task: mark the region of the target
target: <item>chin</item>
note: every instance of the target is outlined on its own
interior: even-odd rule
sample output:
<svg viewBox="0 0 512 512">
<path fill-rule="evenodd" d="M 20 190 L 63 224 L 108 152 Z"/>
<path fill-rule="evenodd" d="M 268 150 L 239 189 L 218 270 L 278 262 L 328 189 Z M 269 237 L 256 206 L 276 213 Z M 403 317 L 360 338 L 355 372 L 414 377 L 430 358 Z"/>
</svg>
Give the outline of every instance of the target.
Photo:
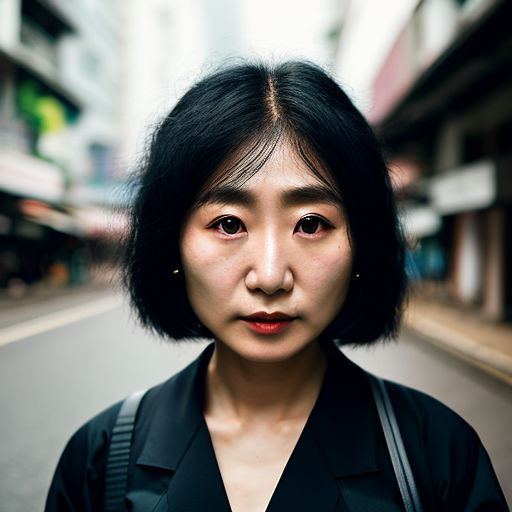
<svg viewBox="0 0 512 512">
<path fill-rule="evenodd" d="M 268 364 L 284 362 L 293 358 L 304 350 L 314 342 L 310 341 L 302 343 L 290 343 L 290 340 L 282 339 L 270 339 L 268 337 L 262 340 L 253 340 L 245 342 L 242 347 L 231 347 L 238 356 L 248 361 L 256 363 L 263 363 Z"/>
</svg>

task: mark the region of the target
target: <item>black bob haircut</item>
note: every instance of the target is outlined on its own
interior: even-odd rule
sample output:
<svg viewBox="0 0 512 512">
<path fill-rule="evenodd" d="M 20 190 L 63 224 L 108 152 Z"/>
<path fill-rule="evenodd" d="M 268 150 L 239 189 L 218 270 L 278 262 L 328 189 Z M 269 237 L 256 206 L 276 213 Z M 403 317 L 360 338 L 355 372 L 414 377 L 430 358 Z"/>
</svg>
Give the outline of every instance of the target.
<svg viewBox="0 0 512 512">
<path fill-rule="evenodd" d="M 324 71 L 312 64 L 303 62 L 287 62 L 273 67 L 260 64 L 242 64 L 223 69 L 197 83 L 181 99 L 155 130 L 137 180 L 137 192 L 132 211 L 132 220 L 124 257 L 124 283 L 141 323 L 162 336 L 177 339 L 214 336 L 199 321 L 188 302 L 183 273 L 173 275 L 173 269 L 181 268 L 179 246 L 180 230 L 187 211 L 201 200 L 201 194 L 220 183 L 240 186 L 262 167 L 280 141 L 288 143 L 319 179 L 326 180 L 318 170 L 318 165 L 331 177 L 331 186 L 341 199 L 349 227 L 349 235 L 354 257 L 354 274 L 342 310 L 322 334 L 322 339 L 334 340 L 339 344 L 368 344 L 381 337 L 389 338 L 396 335 L 400 320 L 406 285 L 404 266 L 404 242 L 398 221 L 390 180 L 380 147 L 369 125 L 344 92 Z M 235 164 L 224 170 L 223 163 L 235 157 Z"/>
</svg>

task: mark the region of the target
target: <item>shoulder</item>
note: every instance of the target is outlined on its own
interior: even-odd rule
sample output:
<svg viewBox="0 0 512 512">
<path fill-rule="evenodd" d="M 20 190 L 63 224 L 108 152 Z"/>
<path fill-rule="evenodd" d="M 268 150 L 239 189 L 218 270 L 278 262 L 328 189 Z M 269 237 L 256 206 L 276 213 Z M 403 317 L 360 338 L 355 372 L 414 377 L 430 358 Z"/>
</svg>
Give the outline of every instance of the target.
<svg viewBox="0 0 512 512">
<path fill-rule="evenodd" d="M 89 465 L 98 466 L 106 457 L 106 453 L 117 417 L 125 399 L 110 406 L 89 420 L 72 435 L 63 452 L 60 463 L 71 462 L 68 469 L 72 470 L 76 469 L 76 461 L 81 461 L 81 466 Z M 158 407 L 163 406 L 162 402 L 166 400 L 177 402 L 178 398 L 185 393 L 193 383 L 196 371 L 201 359 L 205 359 L 204 354 L 192 362 L 188 366 L 172 376 L 166 381 L 150 388 L 145 392 L 137 412 L 137 425 L 149 422 Z"/>
<path fill-rule="evenodd" d="M 79 428 L 72 436 L 68 442 L 64 451 L 64 455 L 71 451 L 71 455 L 79 455 L 86 452 L 90 458 L 94 459 L 95 454 L 103 449 L 108 443 L 109 438 L 123 401 L 119 401 L 96 415 Z"/>
<path fill-rule="evenodd" d="M 414 471 L 418 474 L 426 492 L 438 500 L 434 504 L 435 510 L 473 510 L 482 505 L 489 506 L 488 510 L 506 510 L 499 505 L 505 503 L 501 490 L 488 455 L 478 435 L 471 425 L 453 410 L 438 400 L 422 392 L 396 383 L 386 382 L 410 461 Z M 465 508 L 472 503 L 475 508 Z"/>
<path fill-rule="evenodd" d="M 71 437 L 67 443 L 61 455 L 48 493 L 45 511 L 50 512 L 64 510 L 73 511 L 77 510 L 90 511 L 100 510 L 102 506 L 104 478 L 105 468 L 112 431 L 124 400 L 120 400 L 93 417 L 80 427 Z M 162 384 L 148 390 L 144 396 L 143 401 L 153 402 Z M 147 412 L 151 408 L 143 407 Z"/>
<path fill-rule="evenodd" d="M 94 469 L 102 464 L 105 460 L 113 429 L 121 408 L 127 397 L 102 411 L 89 420 L 74 433 L 68 442 L 64 450 L 61 458 L 61 462 L 71 461 L 75 463 L 80 461 L 90 469 Z M 176 375 L 164 383 L 155 386 L 145 391 L 141 404 L 138 409 L 137 420 L 139 420 L 139 416 L 149 416 L 159 396 L 159 392 L 162 387 L 176 381 Z M 70 464 L 69 470 L 75 469 L 74 464 Z"/>
<path fill-rule="evenodd" d="M 458 413 L 437 399 L 423 392 L 394 382 L 386 381 L 386 385 L 397 415 L 408 427 L 413 425 L 424 435 L 440 436 L 447 438 L 455 434 L 460 441 L 463 436 L 464 441 L 472 443 L 479 443 L 479 438 L 475 431 Z"/>
<path fill-rule="evenodd" d="M 64 510 L 78 510 L 91 511 L 100 506 L 102 489 L 99 484 L 102 480 L 109 438 L 119 410 L 121 406 L 121 401 L 100 413 L 86 423 L 73 434 L 63 451 L 54 474 L 51 486 L 48 493 L 45 511 L 50 512 Z"/>
<path fill-rule="evenodd" d="M 455 411 L 437 399 L 423 392 L 392 382 L 386 382 L 387 387 L 405 443 L 412 452 L 413 456 L 427 464 L 435 474 L 439 474 L 449 467 L 459 466 L 464 467 L 471 461 L 478 457 L 478 452 L 483 448 L 479 436 L 471 425 Z"/>
</svg>

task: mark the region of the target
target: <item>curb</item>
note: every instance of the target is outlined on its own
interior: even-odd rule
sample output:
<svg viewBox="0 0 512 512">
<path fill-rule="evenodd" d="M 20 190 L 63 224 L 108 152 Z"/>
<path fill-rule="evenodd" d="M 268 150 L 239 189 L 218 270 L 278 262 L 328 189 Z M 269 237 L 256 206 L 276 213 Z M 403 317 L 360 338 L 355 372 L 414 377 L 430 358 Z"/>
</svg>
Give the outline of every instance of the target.
<svg viewBox="0 0 512 512">
<path fill-rule="evenodd" d="M 475 340 L 433 320 L 425 317 L 419 318 L 411 318 L 412 314 L 405 322 L 405 327 L 434 345 L 471 364 L 489 373 L 512 386 L 512 357 L 499 351 L 483 345 Z"/>
</svg>

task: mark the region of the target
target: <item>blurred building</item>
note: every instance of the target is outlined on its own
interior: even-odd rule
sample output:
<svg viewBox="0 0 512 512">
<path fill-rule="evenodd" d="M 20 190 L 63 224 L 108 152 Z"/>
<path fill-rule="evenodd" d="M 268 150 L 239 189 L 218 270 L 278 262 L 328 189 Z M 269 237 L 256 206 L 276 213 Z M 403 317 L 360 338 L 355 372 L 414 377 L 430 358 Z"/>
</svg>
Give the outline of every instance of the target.
<svg viewBox="0 0 512 512">
<path fill-rule="evenodd" d="M 417 278 L 437 283 L 436 290 L 446 298 L 471 306 L 490 319 L 499 321 L 512 319 L 512 32 L 509 26 L 512 15 L 512 2 L 505 0 L 424 0 L 419 2 L 403 28 L 397 35 L 373 82 L 373 106 L 368 115 L 388 151 L 393 178 L 402 203 L 405 226 L 410 239 L 420 241 L 412 255 Z"/>
<path fill-rule="evenodd" d="M 117 157 L 118 138 L 119 38 L 117 3 L 98 0 L 0 0 L 0 288 L 12 283 L 32 283 L 46 276 L 56 282 L 77 282 L 84 279 L 87 241 L 106 221 L 99 217 L 97 205 L 111 202 L 110 191 L 118 178 Z"/>
<path fill-rule="evenodd" d="M 124 0 L 120 10 L 122 51 L 120 60 L 122 64 L 121 68 L 122 86 L 119 93 L 121 120 L 120 126 L 121 142 L 120 148 L 124 169 L 133 169 L 142 157 L 147 139 L 155 126 L 170 109 L 188 86 L 194 81 L 205 59 L 210 41 L 207 33 L 208 23 L 201 0 L 190 0 L 186 2 L 179 0 Z"/>
</svg>

